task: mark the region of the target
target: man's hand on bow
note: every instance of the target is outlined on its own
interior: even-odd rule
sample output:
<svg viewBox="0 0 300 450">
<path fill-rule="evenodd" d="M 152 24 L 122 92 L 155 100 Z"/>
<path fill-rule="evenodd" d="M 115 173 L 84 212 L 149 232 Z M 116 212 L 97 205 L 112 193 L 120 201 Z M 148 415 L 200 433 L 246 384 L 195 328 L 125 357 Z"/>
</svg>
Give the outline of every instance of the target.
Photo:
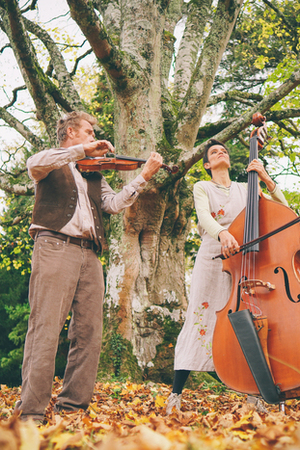
<svg viewBox="0 0 300 450">
<path fill-rule="evenodd" d="M 108 152 L 114 153 L 115 151 L 114 147 L 109 141 L 105 140 L 98 140 L 83 145 L 84 153 L 85 151 L 86 156 L 93 157 L 99 157 L 103 156 Z"/>
</svg>

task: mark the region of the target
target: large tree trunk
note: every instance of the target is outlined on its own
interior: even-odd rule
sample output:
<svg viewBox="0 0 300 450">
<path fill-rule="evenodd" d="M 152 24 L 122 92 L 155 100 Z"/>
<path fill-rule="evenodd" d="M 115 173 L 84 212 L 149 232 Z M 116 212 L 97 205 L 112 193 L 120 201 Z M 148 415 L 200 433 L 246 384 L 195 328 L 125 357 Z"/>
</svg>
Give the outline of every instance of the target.
<svg viewBox="0 0 300 450">
<path fill-rule="evenodd" d="M 165 334 L 164 327 L 165 317 L 172 318 L 175 327 L 187 305 L 184 280 L 185 264 L 184 248 L 192 205 L 191 192 L 185 188 L 185 181 L 176 179 L 162 171 L 158 174 L 156 183 L 151 181 L 136 203 L 122 214 L 110 219 L 114 224 L 109 238 L 110 260 L 107 278 L 106 300 L 110 305 L 110 325 L 118 323 L 116 331 L 132 343 L 134 353 L 140 367 L 144 370 L 157 365 L 157 346 L 163 342 Z M 115 125 L 116 149 L 124 154 L 147 158 L 152 150 L 162 151 L 159 147 L 163 135 L 160 102 L 160 79 L 158 74 L 150 78 L 148 85 L 137 87 L 137 92 L 129 96 L 116 94 Z M 120 173 L 125 184 L 138 174 L 138 171 Z M 169 178 L 169 183 L 162 187 L 159 180 Z M 173 356 L 170 351 L 170 364 Z"/>
<path fill-rule="evenodd" d="M 170 178 L 168 185 L 162 188 L 159 182 L 151 182 L 146 190 L 132 207 L 127 209 L 122 216 L 112 219 L 117 224 L 118 234 L 110 233 L 110 263 L 108 271 L 106 299 L 114 309 L 110 308 L 111 323 L 118 323 L 117 332 L 132 343 L 134 353 L 140 367 L 144 370 L 156 365 L 154 360 L 158 357 L 157 346 L 163 342 L 165 334 L 164 329 L 165 317 L 171 318 L 176 325 L 187 306 L 185 289 L 184 274 L 185 261 L 184 246 L 188 230 L 188 219 L 192 209 L 191 193 L 184 189 L 182 180 L 172 180 L 172 175 L 159 173 L 157 179 Z M 161 145 L 164 137 L 161 102 L 161 64 L 163 36 L 164 15 L 160 14 L 158 6 L 153 6 L 153 2 L 143 1 L 142 5 L 133 0 L 126 2 L 122 11 L 122 30 L 120 34 L 120 42 L 121 50 L 126 51 L 143 69 L 143 76 L 136 80 L 134 88 L 115 92 L 115 144 L 118 151 L 147 159 L 151 151 L 165 152 Z M 127 172 L 122 175 L 125 184 L 134 177 L 136 173 Z"/>
<path fill-rule="evenodd" d="M 192 204 L 190 192 L 183 188 L 179 182 L 172 190 L 163 192 L 153 188 L 140 196 L 139 200 L 120 217 L 113 219 L 114 223 L 118 222 L 117 226 L 112 226 L 113 230 L 119 230 L 118 236 L 112 231 L 110 238 L 110 261 L 107 279 L 107 287 L 106 300 L 110 306 L 110 316 L 113 325 L 118 323 L 118 332 L 132 343 L 134 352 L 141 368 L 151 367 L 157 354 L 157 347 L 165 339 L 164 322 L 166 317 L 174 321 L 174 325 L 178 322 L 186 307 L 186 299 L 184 273 L 185 261 L 184 246 L 188 229 L 188 217 L 190 216 Z"/>
</svg>

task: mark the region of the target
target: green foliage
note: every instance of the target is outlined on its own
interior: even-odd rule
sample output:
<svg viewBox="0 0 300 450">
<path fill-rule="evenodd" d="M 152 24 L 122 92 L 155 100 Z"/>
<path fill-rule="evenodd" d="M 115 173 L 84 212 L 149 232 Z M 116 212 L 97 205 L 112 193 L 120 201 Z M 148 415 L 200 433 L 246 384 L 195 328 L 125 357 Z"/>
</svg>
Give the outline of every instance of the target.
<svg viewBox="0 0 300 450">
<path fill-rule="evenodd" d="M 295 212 L 298 216 L 300 213 L 300 193 L 295 191 L 291 191 L 293 192 L 286 192 L 284 193 L 289 205 Z"/>
<path fill-rule="evenodd" d="M 291 1 L 280 0 L 273 2 L 275 10 L 265 5 L 262 0 L 249 0 L 244 3 L 225 54 L 220 66 L 220 70 L 218 76 L 215 81 L 215 88 L 218 88 L 225 81 L 237 89 L 246 90 L 263 84 L 266 78 L 273 69 L 280 67 L 285 60 L 291 62 L 297 58 L 299 50 L 299 30 L 298 17 L 300 8 L 299 3 Z M 289 64 L 290 68 L 294 64 Z"/>
<path fill-rule="evenodd" d="M 29 218 L 25 218 L 16 225 L 12 225 L 14 218 L 18 217 L 18 212 L 21 211 L 25 212 L 26 210 L 31 209 L 31 200 L 26 197 L 18 197 L 12 196 L 6 200 L 7 208 L 2 217 L 4 232 L 0 234 L 1 251 L 0 260 L 0 269 L 10 270 L 13 268 L 20 271 L 22 275 L 29 274 L 30 272 L 30 267 L 33 241 L 32 240 L 28 233 L 29 223 Z M 7 224 L 5 227 L 5 221 Z"/>
<path fill-rule="evenodd" d="M 97 379 L 101 381 L 113 380 L 124 381 L 128 379 L 134 380 L 136 382 L 141 382 L 142 378 L 141 369 L 135 356 L 133 355 L 132 344 L 118 332 L 118 326 L 120 322 L 119 309 L 118 307 L 114 308 L 113 306 L 109 308 L 107 303 L 104 303 L 103 319 L 104 317 L 102 345 Z"/>
<path fill-rule="evenodd" d="M 4 305 L 7 315 L 8 320 L 11 324 L 11 330 L 8 336 L 9 340 L 14 344 L 14 348 L 7 352 L 7 356 L 2 357 L 1 360 L 0 367 L 11 376 L 12 375 L 15 380 L 20 378 L 13 375 L 15 370 L 20 376 L 20 370 L 23 357 L 24 344 L 27 331 L 27 324 L 30 312 L 29 304 L 25 303 L 23 304 L 18 304 L 15 306 L 10 306 Z M 11 382 L 11 378 L 9 381 Z"/>
<path fill-rule="evenodd" d="M 29 311 L 29 307 L 27 302 L 29 273 L 22 275 L 20 271 L 13 267 L 8 271 L 5 269 L 0 270 L 0 325 L 1 329 L 0 340 L 0 375 L 1 383 L 15 386 L 20 384 L 21 376 L 21 366 L 23 355 L 23 348 L 25 336 L 27 329 L 27 322 Z"/>
<path fill-rule="evenodd" d="M 110 343 L 111 348 L 112 352 L 112 361 L 114 369 L 115 376 L 117 377 L 120 375 L 120 371 L 123 353 L 127 348 L 124 342 L 124 339 L 120 333 L 113 332 L 111 336 Z"/>
<path fill-rule="evenodd" d="M 175 321 L 169 316 L 153 316 L 153 312 L 149 310 L 148 315 L 148 320 L 155 322 L 161 327 L 163 339 L 162 343 L 156 346 L 156 355 L 150 366 L 144 369 L 144 379 L 148 378 L 149 380 L 171 384 L 173 380 L 174 370 L 174 350 L 177 337 L 183 325 L 183 321 Z"/>
<path fill-rule="evenodd" d="M 260 94 L 264 97 L 275 91 L 279 84 L 283 83 L 299 65 L 299 47 L 300 31 L 299 25 L 300 3 L 287 0 L 277 0 L 268 5 L 262 0 L 246 0 L 243 5 L 228 45 L 222 59 L 213 87 L 212 93 L 216 93 L 234 90 L 243 94 Z M 274 123 L 271 128 L 268 122 L 269 134 L 272 138 L 271 145 L 267 146 L 264 156 L 280 158 L 285 155 L 292 160 L 296 158 L 298 150 L 298 146 L 300 119 L 295 117 Z M 249 98 L 242 101 L 237 100 L 238 95 L 234 95 L 232 99 L 222 102 L 222 119 L 240 115 L 256 104 L 257 100 Z M 273 111 L 294 108 L 299 108 L 299 86 L 272 107 Z M 249 143 L 249 130 L 246 130 L 239 135 L 244 141 Z M 289 173 L 296 174 L 295 168 L 291 168 Z"/>
</svg>

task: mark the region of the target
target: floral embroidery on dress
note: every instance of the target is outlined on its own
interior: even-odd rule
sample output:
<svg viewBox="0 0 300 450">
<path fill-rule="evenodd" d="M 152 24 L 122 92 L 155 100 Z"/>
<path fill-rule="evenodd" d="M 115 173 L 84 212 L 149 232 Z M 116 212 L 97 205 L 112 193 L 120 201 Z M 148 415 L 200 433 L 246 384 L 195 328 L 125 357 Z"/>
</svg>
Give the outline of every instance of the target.
<svg viewBox="0 0 300 450">
<path fill-rule="evenodd" d="M 212 343 L 210 342 L 206 342 L 206 338 L 205 338 L 207 330 L 207 325 L 202 324 L 203 313 L 205 309 L 209 308 L 209 303 L 207 302 L 202 302 L 201 306 L 198 307 L 198 311 L 193 312 L 197 316 L 198 320 L 198 321 L 193 324 L 198 326 L 199 335 L 198 339 L 201 341 L 201 346 L 205 348 L 206 350 L 206 354 L 210 357 L 208 358 L 212 358 L 212 354 L 211 351 Z"/>
<path fill-rule="evenodd" d="M 225 212 L 222 206 L 220 204 L 221 208 L 220 208 L 217 213 L 213 212 L 211 212 L 211 216 L 215 219 L 217 220 L 222 218 L 225 214 Z"/>
</svg>

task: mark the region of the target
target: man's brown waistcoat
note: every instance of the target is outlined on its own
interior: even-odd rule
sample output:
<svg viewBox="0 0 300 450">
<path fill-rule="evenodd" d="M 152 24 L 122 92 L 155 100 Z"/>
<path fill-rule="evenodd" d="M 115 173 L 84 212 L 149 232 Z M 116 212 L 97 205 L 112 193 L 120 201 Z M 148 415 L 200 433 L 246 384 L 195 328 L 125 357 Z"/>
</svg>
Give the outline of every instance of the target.
<svg viewBox="0 0 300 450">
<path fill-rule="evenodd" d="M 70 221 L 74 214 L 78 197 L 78 193 L 74 178 L 69 167 L 67 165 L 59 169 L 56 169 L 50 172 L 47 177 L 42 180 L 37 184 L 35 202 L 32 218 L 32 223 L 39 225 L 53 231 L 59 231 Z M 104 237 L 104 230 L 102 221 L 101 204 L 101 181 L 102 175 L 98 172 L 90 173 L 87 179 L 88 189 L 88 194 L 93 214 L 97 236 L 97 246 L 101 248 Z"/>
</svg>

